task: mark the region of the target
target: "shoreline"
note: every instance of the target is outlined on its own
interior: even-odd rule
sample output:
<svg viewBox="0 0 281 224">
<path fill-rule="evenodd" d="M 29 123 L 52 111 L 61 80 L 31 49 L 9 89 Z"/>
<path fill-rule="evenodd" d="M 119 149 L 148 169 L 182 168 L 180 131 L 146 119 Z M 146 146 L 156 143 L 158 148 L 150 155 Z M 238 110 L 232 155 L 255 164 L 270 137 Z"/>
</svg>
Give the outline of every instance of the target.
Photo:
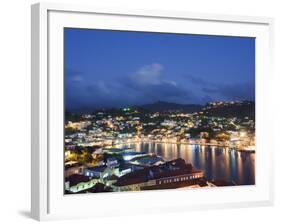
<svg viewBox="0 0 281 224">
<path fill-rule="evenodd" d="M 136 141 L 124 142 L 116 144 L 113 144 L 113 146 L 119 145 L 121 144 L 125 145 L 126 144 L 130 144 L 147 143 L 164 144 L 174 144 L 181 145 L 179 144 L 187 145 L 191 145 L 208 146 L 206 147 L 210 146 L 226 148 L 230 148 L 229 149 L 241 152 L 244 152 L 255 153 L 255 150 L 239 149 L 235 147 L 232 147 L 228 145 L 217 144 L 211 143 L 196 143 L 178 142 L 166 142 L 150 140 L 138 140 Z"/>
</svg>

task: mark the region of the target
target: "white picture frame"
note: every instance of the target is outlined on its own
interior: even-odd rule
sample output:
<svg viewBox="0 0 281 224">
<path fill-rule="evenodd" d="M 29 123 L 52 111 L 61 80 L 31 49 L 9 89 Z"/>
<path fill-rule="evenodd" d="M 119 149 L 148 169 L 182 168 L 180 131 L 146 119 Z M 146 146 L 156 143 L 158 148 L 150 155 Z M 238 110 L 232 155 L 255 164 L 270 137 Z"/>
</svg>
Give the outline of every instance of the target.
<svg viewBox="0 0 281 224">
<path fill-rule="evenodd" d="M 31 189 L 31 214 L 34 219 L 42 220 L 120 215 L 146 213 L 184 211 L 194 209 L 202 209 L 240 207 L 271 205 L 273 201 L 273 147 L 270 134 L 267 130 L 271 128 L 272 119 L 270 115 L 269 99 L 272 73 L 273 23 L 273 18 L 208 14 L 200 13 L 160 11 L 151 10 L 103 9 L 92 6 L 87 6 L 41 3 L 32 5 L 32 147 L 31 151 L 32 157 L 31 174 L 32 178 Z M 63 27 L 71 27 L 145 31 L 152 31 L 216 35 L 249 36 L 256 38 L 256 110 L 257 148 L 256 169 L 257 180 L 255 186 L 248 186 L 226 187 L 214 189 L 190 190 L 186 191 L 176 190 L 170 190 L 105 194 L 78 195 L 64 196 L 63 191 L 63 146 L 63 140 L 62 136 L 63 124 L 62 102 L 63 98 Z M 136 202 L 133 206 L 124 206 Z M 96 205 L 91 205 L 94 200 Z"/>
</svg>

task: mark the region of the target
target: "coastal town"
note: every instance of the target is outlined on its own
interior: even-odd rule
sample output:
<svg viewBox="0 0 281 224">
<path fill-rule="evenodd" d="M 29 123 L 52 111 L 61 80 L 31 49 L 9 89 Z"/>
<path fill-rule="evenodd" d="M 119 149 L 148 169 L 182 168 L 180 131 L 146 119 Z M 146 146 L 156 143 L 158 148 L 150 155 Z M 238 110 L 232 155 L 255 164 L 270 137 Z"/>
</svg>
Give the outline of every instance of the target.
<svg viewBox="0 0 281 224">
<path fill-rule="evenodd" d="M 169 144 L 220 148 L 246 153 L 255 153 L 255 125 L 254 102 L 248 101 L 232 101 L 228 102 L 211 102 L 201 107 L 188 108 L 172 105 L 162 102 L 147 106 L 134 106 L 119 108 L 97 110 L 93 112 L 80 114 L 76 113 L 65 113 L 65 136 L 65 187 L 65 194 L 150 190 L 159 189 L 192 188 L 227 186 L 235 185 L 235 183 L 225 180 L 210 180 L 206 178 L 204 171 L 182 158 L 168 159 L 158 153 L 138 150 L 134 146 L 139 143 L 158 144 Z"/>
</svg>

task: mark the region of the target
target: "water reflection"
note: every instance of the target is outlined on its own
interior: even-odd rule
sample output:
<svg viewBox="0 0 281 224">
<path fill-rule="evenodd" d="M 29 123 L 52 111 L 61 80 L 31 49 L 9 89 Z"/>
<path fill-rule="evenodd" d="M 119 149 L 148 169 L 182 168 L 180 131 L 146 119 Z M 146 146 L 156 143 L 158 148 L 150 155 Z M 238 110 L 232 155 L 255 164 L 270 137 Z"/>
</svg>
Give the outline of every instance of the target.
<svg viewBox="0 0 281 224">
<path fill-rule="evenodd" d="M 124 145 L 124 147 L 130 147 L 134 149 L 138 152 L 154 153 L 162 157 L 166 160 L 170 160 L 178 158 L 183 158 L 187 162 L 192 163 L 196 168 L 204 171 L 207 180 L 219 179 L 227 181 L 232 181 L 239 185 L 250 185 L 255 184 L 255 153 L 241 152 L 227 148 L 220 148 L 213 146 L 207 146 L 179 144 L 174 144 L 148 143 L 136 143 L 132 144 Z"/>
</svg>

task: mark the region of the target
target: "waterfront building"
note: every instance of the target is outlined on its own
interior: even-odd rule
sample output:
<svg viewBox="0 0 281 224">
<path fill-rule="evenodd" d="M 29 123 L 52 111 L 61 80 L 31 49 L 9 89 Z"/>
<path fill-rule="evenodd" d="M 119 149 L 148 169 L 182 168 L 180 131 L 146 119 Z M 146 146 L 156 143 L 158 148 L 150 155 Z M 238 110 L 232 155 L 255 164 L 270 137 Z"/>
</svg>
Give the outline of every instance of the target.
<svg viewBox="0 0 281 224">
<path fill-rule="evenodd" d="M 183 159 L 177 159 L 165 163 L 161 165 L 157 166 L 147 167 L 143 169 L 127 174 L 119 178 L 114 185 L 111 185 L 115 191 L 137 191 L 141 190 L 164 189 L 184 187 L 192 185 L 197 184 L 197 181 L 201 180 L 204 176 L 203 172 L 195 169 L 191 164 L 186 164 Z"/>
</svg>

